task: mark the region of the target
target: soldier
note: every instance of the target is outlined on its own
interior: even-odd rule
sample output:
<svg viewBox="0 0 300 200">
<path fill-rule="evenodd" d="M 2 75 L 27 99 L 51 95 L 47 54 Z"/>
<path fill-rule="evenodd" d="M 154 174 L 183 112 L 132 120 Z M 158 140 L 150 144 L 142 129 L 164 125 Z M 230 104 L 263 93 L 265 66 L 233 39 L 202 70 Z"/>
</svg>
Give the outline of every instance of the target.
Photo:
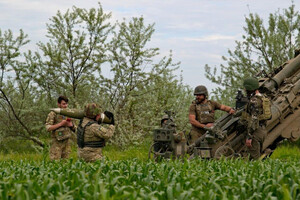
<svg viewBox="0 0 300 200">
<path fill-rule="evenodd" d="M 257 79 L 252 77 L 244 80 L 243 84 L 247 94 L 249 101 L 246 106 L 241 118 L 240 123 L 246 127 L 247 127 L 247 134 L 246 145 L 250 154 L 250 159 L 258 159 L 261 154 L 262 145 L 267 134 L 267 132 L 265 128 L 267 120 L 271 118 L 271 114 L 270 103 L 269 99 L 263 95 L 258 91 L 259 83 Z"/>
<path fill-rule="evenodd" d="M 189 109 L 189 120 L 192 126 L 192 129 L 190 135 L 190 142 L 189 140 L 190 145 L 195 143 L 196 140 L 200 137 L 206 132 L 205 129 L 206 128 L 212 127 L 215 120 L 214 118 L 215 112 L 215 110 L 220 110 L 225 111 L 231 114 L 235 113 L 235 110 L 228 106 L 223 105 L 218 103 L 214 101 L 208 100 L 208 94 L 207 89 L 204 85 L 200 85 L 195 88 L 194 93 L 196 100 L 193 101 Z"/>
<path fill-rule="evenodd" d="M 80 123 L 77 130 L 78 156 L 88 162 L 93 162 L 102 159 L 102 149 L 105 145 L 105 141 L 113 136 L 114 130 L 115 128 L 114 123 L 114 119 L 113 114 L 107 111 L 104 112 L 107 117 L 111 119 L 112 123 L 111 125 L 105 125 L 109 127 L 104 127 L 104 125 L 99 124 L 98 121 L 101 121 L 101 116 L 102 110 L 100 106 L 94 103 L 90 103 L 85 106 L 84 110 L 85 116 Z"/>
<path fill-rule="evenodd" d="M 166 115 L 163 116 L 161 120 L 161 128 L 164 129 L 170 129 L 174 131 L 173 135 L 174 137 L 174 141 L 178 143 L 179 142 L 183 139 L 182 138 L 183 133 L 177 133 L 176 130 L 176 124 L 174 122 L 173 118 L 166 114 Z M 154 147 L 154 151 L 156 152 L 160 152 L 162 153 L 166 151 L 165 145 L 159 143 L 155 143 Z"/>
<path fill-rule="evenodd" d="M 55 160 L 63 158 L 63 159 L 68 158 L 71 150 L 70 143 L 72 132 L 75 132 L 76 128 L 72 120 L 71 119 L 59 114 L 54 113 L 56 112 L 51 111 L 48 115 L 47 119 L 46 120 L 46 127 L 47 131 L 51 132 L 51 137 L 52 139 L 50 149 L 50 158 L 51 160 Z M 67 108 L 68 106 L 68 98 L 64 96 L 59 96 L 58 101 L 57 99 L 57 104 L 59 108 Z"/>
</svg>

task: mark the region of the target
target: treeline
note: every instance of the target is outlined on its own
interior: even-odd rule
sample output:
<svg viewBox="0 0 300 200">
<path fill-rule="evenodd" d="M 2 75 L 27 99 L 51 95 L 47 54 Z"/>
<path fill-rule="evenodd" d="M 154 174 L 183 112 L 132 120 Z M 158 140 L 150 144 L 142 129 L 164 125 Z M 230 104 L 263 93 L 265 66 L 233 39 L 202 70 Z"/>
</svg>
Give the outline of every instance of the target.
<svg viewBox="0 0 300 200">
<path fill-rule="evenodd" d="M 115 113 L 116 121 L 116 131 L 112 143 L 122 146 L 129 144 L 140 143 L 146 135 L 151 135 L 153 127 L 158 125 L 164 110 L 171 110 L 177 113 L 175 119 L 179 130 L 188 132 L 189 128 L 188 117 L 188 108 L 193 98 L 193 88 L 184 85 L 180 76 L 176 76 L 174 72 L 179 69 L 180 64 L 173 61 L 171 50 L 168 56 L 160 55 L 159 48 L 150 46 L 149 42 L 155 30 L 153 24 L 145 24 L 143 17 L 134 17 L 128 21 L 112 22 L 111 13 L 104 13 L 100 3 L 98 8 L 93 8 L 88 10 L 75 7 L 64 13 L 58 12 L 47 24 L 47 43 L 38 42 L 36 51 L 27 50 L 26 46 L 29 42 L 28 36 L 21 30 L 16 34 L 9 30 L 4 31 L 0 29 L 0 137 L 1 150 L 5 146 L 14 146 L 14 142 L 9 143 L 10 138 L 14 140 L 18 139 L 29 140 L 42 147 L 47 144 L 45 138 L 50 137 L 43 126 L 50 107 L 56 107 L 56 100 L 59 95 L 65 95 L 70 97 L 70 108 L 81 108 L 86 102 L 97 102 L 106 109 Z M 300 15 L 293 3 L 290 7 L 270 14 L 266 23 L 258 14 L 250 13 L 245 19 L 244 34 L 233 50 L 228 49 L 228 55 L 223 57 L 224 62 L 219 66 L 212 67 L 205 65 L 205 75 L 212 82 L 218 85 L 211 93 L 210 97 L 226 105 L 234 106 L 235 97 L 238 89 L 242 89 L 242 83 L 245 77 L 254 76 L 259 77 L 274 70 L 277 66 L 294 57 L 295 50 L 300 49 Z M 110 69 L 109 75 L 105 76 L 102 71 L 105 67 Z"/>
<path fill-rule="evenodd" d="M 18 139 L 29 140 L 41 147 L 47 146 L 46 140 L 49 136 L 44 127 L 44 123 L 50 108 L 55 107 L 58 95 L 66 95 L 70 98 L 69 107 L 74 108 L 82 108 L 85 103 L 92 102 L 97 102 L 106 110 L 110 110 L 115 114 L 116 130 L 112 143 L 122 146 L 127 144 L 138 143 L 147 135 L 151 135 L 153 128 L 158 125 L 165 109 L 175 111 L 178 129 L 187 129 L 188 123 L 188 107 L 193 97 L 190 88 L 182 83 L 182 77 L 174 76 L 174 71 L 178 70 L 180 63 L 173 62 L 171 50 L 168 56 L 161 56 L 158 48 L 149 46 L 149 42 L 155 30 L 153 24 L 145 24 L 143 17 L 135 17 L 128 21 L 112 23 L 111 13 L 105 13 L 100 3 L 98 8 L 85 9 L 74 7 L 65 13 L 57 12 L 47 24 L 47 43 L 39 42 L 35 51 L 26 49 L 30 38 L 21 29 L 19 33 L 14 33 L 10 30 L 0 30 L 0 124 L 0 136 L 2 148 L 8 148 L 9 141 Z M 103 76 L 102 68 L 110 68 L 109 76 Z"/>
<path fill-rule="evenodd" d="M 222 101 L 227 105 L 228 105 L 235 101 L 236 93 L 238 89 L 242 89 L 242 83 L 245 78 L 250 76 L 261 77 L 272 71 L 285 62 L 293 58 L 296 50 L 300 50 L 300 14 L 291 0 L 292 5 L 290 7 L 282 9 L 278 8 L 274 13 L 270 13 L 267 20 L 265 20 L 257 14 L 251 13 L 247 16 L 245 16 L 245 24 L 243 28 L 244 32 L 240 41 L 235 41 L 236 45 L 234 49 L 228 49 L 227 55 L 222 57 L 224 63 L 217 67 L 205 66 L 206 76 L 210 81 L 218 85 L 213 91 L 213 95 L 217 100 Z"/>
</svg>

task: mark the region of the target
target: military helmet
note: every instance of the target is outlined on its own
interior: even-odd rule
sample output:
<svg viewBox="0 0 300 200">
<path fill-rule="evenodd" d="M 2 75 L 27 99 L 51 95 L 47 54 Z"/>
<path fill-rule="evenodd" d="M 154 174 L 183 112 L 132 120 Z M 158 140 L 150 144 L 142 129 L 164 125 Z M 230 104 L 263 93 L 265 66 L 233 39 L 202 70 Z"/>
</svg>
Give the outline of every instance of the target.
<svg viewBox="0 0 300 200">
<path fill-rule="evenodd" d="M 84 109 L 84 113 L 86 117 L 93 119 L 99 114 L 103 111 L 102 110 L 101 106 L 97 105 L 99 104 L 94 103 L 90 103 L 86 105 L 85 105 Z"/>
<path fill-rule="evenodd" d="M 208 96 L 208 92 L 206 87 L 202 85 L 198 85 L 200 86 L 195 87 L 194 91 L 194 95 L 201 95 L 202 94 L 206 96 L 207 97 Z"/>
<path fill-rule="evenodd" d="M 253 77 L 250 77 L 245 79 L 243 84 L 246 90 L 251 91 L 253 91 L 259 88 L 259 83 L 258 79 L 257 79 Z"/>
</svg>

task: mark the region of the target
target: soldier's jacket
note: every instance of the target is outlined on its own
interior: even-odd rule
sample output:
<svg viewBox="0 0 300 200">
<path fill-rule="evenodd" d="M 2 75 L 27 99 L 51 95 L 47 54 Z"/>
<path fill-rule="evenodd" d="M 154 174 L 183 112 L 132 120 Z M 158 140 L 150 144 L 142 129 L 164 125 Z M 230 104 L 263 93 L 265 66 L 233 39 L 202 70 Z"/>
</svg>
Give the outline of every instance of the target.
<svg viewBox="0 0 300 200">
<path fill-rule="evenodd" d="M 115 127 L 112 125 L 107 126 L 109 127 L 105 127 L 105 125 L 101 125 L 97 123 L 95 123 L 91 125 L 87 127 L 86 127 L 85 131 L 84 140 L 85 142 L 94 141 L 100 141 L 102 138 L 106 140 L 112 137 L 114 132 Z M 82 122 L 82 127 L 83 127 L 89 122 L 95 120 L 90 119 L 85 117 Z"/>
<path fill-rule="evenodd" d="M 98 123 L 94 123 L 89 126 L 86 127 L 84 135 L 84 142 L 90 142 L 101 141 L 104 139 L 106 140 L 112 137 L 115 129 L 114 125 L 99 125 Z M 102 158 L 102 149 L 101 147 L 97 148 L 87 147 L 83 147 L 85 148 L 79 148 L 78 151 L 79 157 L 83 158 L 85 161 L 89 161 L 92 162 L 96 160 L 98 160 Z M 94 120 L 85 117 L 82 122 L 82 127 L 83 127 L 89 122 Z M 106 126 L 108 127 L 103 127 Z"/>
<path fill-rule="evenodd" d="M 263 101 L 262 99 L 263 95 L 259 93 L 256 94 L 250 97 L 248 104 L 246 106 L 245 110 L 242 114 L 241 122 L 240 123 L 246 126 L 247 126 L 247 128 L 248 134 L 252 135 L 253 132 L 257 130 L 260 126 L 264 126 L 266 122 L 266 120 L 261 118 L 260 116 L 262 116 L 264 111 L 263 108 Z"/>
<path fill-rule="evenodd" d="M 52 131 L 51 137 L 54 138 L 56 138 L 58 141 L 68 139 L 72 136 L 72 131 L 75 132 L 76 128 L 74 121 L 72 120 L 74 126 L 72 128 L 68 127 L 61 127 L 57 129 Z M 51 111 L 48 115 L 47 119 L 46 120 L 45 126 L 47 130 L 51 126 L 60 123 L 61 121 L 66 119 L 66 117 L 62 115 L 58 114 L 57 114 L 53 111 Z"/>
<path fill-rule="evenodd" d="M 193 101 L 189 109 L 189 113 L 190 115 L 194 115 L 196 116 L 196 120 L 203 124 L 212 123 L 215 121 L 215 110 L 219 110 L 221 108 L 221 104 L 218 103 L 214 101 L 209 100 L 208 99 L 206 103 L 198 104 L 197 105 L 196 101 Z"/>
</svg>

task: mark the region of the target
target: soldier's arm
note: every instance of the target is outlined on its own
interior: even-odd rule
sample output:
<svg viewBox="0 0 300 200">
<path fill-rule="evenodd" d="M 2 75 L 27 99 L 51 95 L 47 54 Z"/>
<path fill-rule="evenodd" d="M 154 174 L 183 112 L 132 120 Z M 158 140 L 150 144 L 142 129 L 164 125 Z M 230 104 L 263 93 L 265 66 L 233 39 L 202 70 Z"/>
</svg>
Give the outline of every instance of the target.
<svg viewBox="0 0 300 200">
<path fill-rule="evenodd" d="M 189 120 L 192 125 L 199 128 L 204 128 L 205 126 L 205 124 L 201 124 L 200 122 L 196 120 L 196 116 L 191 114 L 189 114 Z"/>
<path fill-rule="evenodd" d="M 94 134 L 99 137 L 104 139 L 108 139 L 112 137 L 114 133 L 115 127 L 114 125 L 109 125 L 108 127 L 100 126 L 95 129 L 94 130 Z"/>
<path fill-rule="evenodd" d="M 47 130 L 48 131 L 50 132 L 59 128 L 66 125 L 67 121 L 65 120 L 61 121 L 60 123 L 54 124 L 55 122 L 55 115 L 57 115 L 53 112 L 51 112 L 47 115 L 49 116 L 47 117 L 45 125 Z"/>
<path fill-rule="evenodd" d="M 235 112 L 235 110 L 234 109 L 230 107 L 225 105 L 221 105 L 220 108 L 220 110 L 227 112 L 230 114 L 234 114 Z"/>
</svg>

